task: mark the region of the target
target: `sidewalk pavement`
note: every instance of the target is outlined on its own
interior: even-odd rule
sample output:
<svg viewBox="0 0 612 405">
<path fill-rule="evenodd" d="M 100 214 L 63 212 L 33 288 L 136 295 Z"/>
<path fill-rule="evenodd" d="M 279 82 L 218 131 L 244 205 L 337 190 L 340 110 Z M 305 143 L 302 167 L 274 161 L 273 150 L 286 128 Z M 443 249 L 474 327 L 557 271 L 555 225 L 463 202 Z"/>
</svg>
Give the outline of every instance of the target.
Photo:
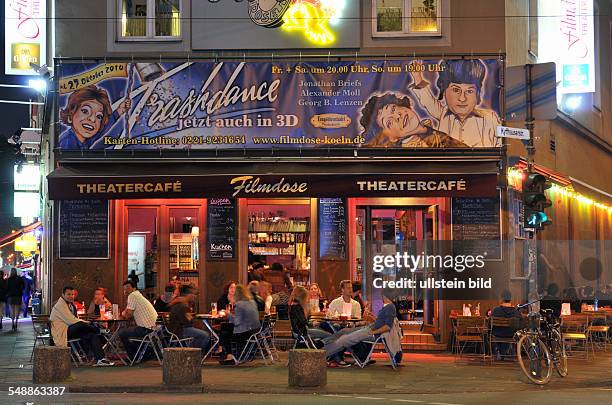
<svg viewBox="0 0 612 405">
<path fill-rule="evenodd" d="M 134 367 L 119 366 L 102 368 L 89 367 L 73 368 L 71 380 L 66 382 L 69 392 L 101 393 L 106 392 L 162 392 L 259 393 L 279 394 L 296 393 L 345 394 L 408 394 L 490 392 L 512 392 L 539 389 L 551 390 L 566 388 L 612 387 L 612 378 L 609 371 L 612 367 L 612 352 L 598 352 L 595 360 L 587 361 L 575 359 L 570 360 L 568 377 L 563 379 L 554 374 L 550 383 L 544 387 L 539 387 L 527 382 L 516 362 L 498 362 L 493 365 L 479 361 L 457 361 L 449 354 L 405 353 L 401 367 L 396 372 L 390 367 L 388 359 L 381 354 L 376 356 L 377 363 L 366 368 L 328 369 L 328 382 L 326 387 L 314 389 L 301 389 L 289 388 L 287 382 L 287 355 L 281 351 L 281 360 L 271 365 L 259 360 L 235 367 L 219 365 L 215 362 L 206 362 L 203 368 L 203 387 L 170 388 L 162 386 L 162 369 L 155 361 Z M 31 325 L 25 320 L 18 333 L 4 331 L 0 335 L 0 391 L 6 391 L 8 386 L 31 385 L 31 366 L 29 359 L 32 342 Z"/>
</svg>

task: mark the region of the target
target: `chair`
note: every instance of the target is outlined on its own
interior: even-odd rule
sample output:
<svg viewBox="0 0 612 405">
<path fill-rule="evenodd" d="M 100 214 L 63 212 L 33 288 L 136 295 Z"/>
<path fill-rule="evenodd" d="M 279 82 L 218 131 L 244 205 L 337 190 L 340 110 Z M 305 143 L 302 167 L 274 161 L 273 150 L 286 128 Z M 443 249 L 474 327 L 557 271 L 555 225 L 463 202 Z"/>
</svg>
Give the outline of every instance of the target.
<svg viewBox="0 0 612 405">
<path fill-rule="evenodd" d="M 167 326 L 163 326 L 163 331 L 162 336 L 164 337 L 163 341 L 166 347 L 190 347 L 193 340 L 193 338 L 191 337 L 179 338 L 179 336 L 169 330 Z"/>
<path fill-rule="evenodd" d="M 269 327 L 269 320 L 264 319 L 259 330 L 251 335 L 246 341 L 240 353 L 240 355 L 236 356 L 239 349 L 235 351 L 234 357 L 236 360 L 236 364 L 240 364 L 249 361 L 253 360 L 258 351 L 261 355 L 263 360 L 267 361 L 266 353 L 270 356 L 272 363 L 274 360 L 269 349 L 265 338 L 263 334 L 264 330 Z M 266 352 L 264 354 L 264 348 Z"/>
<path fill-rule="evenodd" d="M 592 312 L 591 314 L 592 318 L 591 322 L 587 329 L 587 334 L 594 347 L 601 349 L 607 352 L 607 347 L 610 343 L 610 339 L 609 334 L 610 327 L 607 323 L 607 317 L 605 313 Z"/>
<path fill-rule="evenodd" d="M 403 333 L 399 321 L 395 318 L 394 324 L 390 331 L 379 335 L 375 340 L 369 341 L 364 341 L 363 343 L 371 344 L 370 350 L 366 358 L 362 362 L 351 350 L 351 354 L 356 364 L 361 368 L 367 366 L 375 349 L 378 344 L 382 344 L 384 349 L 388 356 L 392 367 L 395 371 L 399 365 L 399 363 L 395 357 L 397 353 L 392 353 L 389 346 L 389 341 L 394 334 L 399 344 L 400 351 L 401 353 L 401 341 Z"/>
<path fill-rule="evenodd" d="M 160 365 L 162 364 L 163 354 L 163 345 L 162 341 L 163 337 L 163 326 L 158 325 L 149 333 L 141 338 L 130 338 L 130 341 L 140 343 L 136 353 L 131 361 L 130 366 L 132 366 L 136 363 L 140 363 L 142 360 L 148 348 L 151 347 Z"/>
<path fill-rule="evenodd" d="M 486 319 L 483 317 L 458 316 L 454 325 L 455 336 L 453 352 L 457 355 L 457 358 L 461 358 L 467 345 L 471 345 L 475 348 L 480 347 L 480 352 L 476 352 L 477 357 L 481 356 L 484 361 L 486 358 L 485 341 L 486 325 Z"/>
<path fill-rule="evenodd" d="M 293 339 L 291 329 L 291 325 L 289 320 L 282 320 L 277 318 L 273 328 L 273 338 L 275 347 L 277 343 L 284 351 L 289 345 L 289 344 L 293 343 Z"/>
<path fill-rule="evenodd" d="M 568 357 L 572 357 L 574 352 L 581 352 L 585 354 L 585 359 L 589 361 L 589 348 L 594 355 L 594 347 L 591 338 L 592 336 L 587 332 L 590 326 L 589 317 L 587 314 L 574 314 L 561 317 L 561 329 L 562 339 L 566 349 Z M 582 346 L 582 350 L 576 350 Z"/>
<path fill-rule="evenodd" d="M 489 342 L 489 352 L 491 355 L 491 362 L 495 361 L 495 356 L 493 354 L 493 345 L 498 343 L 511 345 L 511 348 L 516 342 L 514 336 L 510 337 L 498 337 L 493 334 L 493 330 L 496 328 L 505 328 L 510 329 L 514 332 L 519 329 L 519 325 L 520 319 L 518 318 L 490 317 Z M 503 353 L 501 357 L 505 356 Z"/>
<path fill-rule="evenodd" d="M 83 348 L 81 344 L 81 340 L 79 337 L 74 339 L 70 339 L 66 342 L 70 348 L 71 359 L 74 364 L 77 368 L 82 365 L 86 364 L 88 360 L 88 357 Z"/>
<path fill-rule="evenodd" d="M 32 314 L 32 323 L 34 335 L 34 340 L 30 360 L 32 362 L 34 350 L 39 341 L 42 345 L 48 345 L 51 339 L 51 329 L 49 323 L 49 315 L 36 315 Z"/>
</svg>

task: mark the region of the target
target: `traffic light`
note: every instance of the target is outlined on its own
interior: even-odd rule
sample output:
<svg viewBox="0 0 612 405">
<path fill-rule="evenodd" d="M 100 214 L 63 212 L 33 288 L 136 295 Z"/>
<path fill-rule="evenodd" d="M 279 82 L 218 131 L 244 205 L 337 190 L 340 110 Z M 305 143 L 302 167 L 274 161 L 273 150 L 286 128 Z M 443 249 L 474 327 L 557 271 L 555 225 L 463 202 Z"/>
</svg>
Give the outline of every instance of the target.
<svg viewBox="0 0 612 405">
<path fill-rule="evenodd" d="M 547 225 L 552 223 L 549 219 L 544 210 L 552 205 L 545 195 L 545 190 L 549 189 L 552 185 L 543 175 L 536 173 L 530 172 L 523 181 L 522 188 L 523 199 L 524 227 L 536 231 L 542 230 Z"/>
</svg>

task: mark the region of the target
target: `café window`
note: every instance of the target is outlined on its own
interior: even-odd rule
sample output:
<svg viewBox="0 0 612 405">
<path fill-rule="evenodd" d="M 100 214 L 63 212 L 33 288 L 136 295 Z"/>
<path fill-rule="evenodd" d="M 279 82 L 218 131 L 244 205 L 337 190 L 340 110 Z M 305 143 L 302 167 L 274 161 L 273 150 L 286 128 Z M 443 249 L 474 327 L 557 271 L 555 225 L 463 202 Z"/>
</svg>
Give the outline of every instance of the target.
<svg viewBox="0 0 612 405">
<path fill-rule="evenodd" d="M 175 39 L 181 37 L 181 0 L 119 0 L 119 36 L 121 39 L 144 40 Z"/>
<path fill-rule="evenodd" d="M 283 274 L 276 271 L 276 267 L 281 266 L 288 274 L 293 285 L 306 285 L 309 281 L 311 262 L 310 228 L 311 224 L 309 200 L 249 200 L 248 211 L 248 242 L 249 266 L 253 267 L 257 262 L 266 265 L 264 279 L 272 284 L 275 291 L 279 291 L 287 287 Z"/>
<path fill-rule="evenodd" d="M 441 35 L 441 4 L 442 0 L 373 0 L 372 4 L 373 22 L 372 31 L 374 37 L 426 36 L 437 36 Z"/>
</svg>

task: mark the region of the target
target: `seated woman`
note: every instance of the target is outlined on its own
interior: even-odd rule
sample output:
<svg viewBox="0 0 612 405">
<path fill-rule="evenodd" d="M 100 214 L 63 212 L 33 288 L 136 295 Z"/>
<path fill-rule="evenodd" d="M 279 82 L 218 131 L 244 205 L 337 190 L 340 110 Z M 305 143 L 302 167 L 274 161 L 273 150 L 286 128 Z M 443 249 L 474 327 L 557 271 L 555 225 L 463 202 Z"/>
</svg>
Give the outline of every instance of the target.
<svg viewBox="0 0 612 405">
<path fill-rule="evenodd" d="M 235 305 L 235 299 L 234 295 L 236 290 L 236 284 L 234 281 L 230 281 L 224 288 L 223 293 L 217 301 L 217 307 L 218 311 L 226 310 L 229 305 Z"/>
<path fill-rule="evenodd" d="M 265 304 L 264 309 L 265 314 L 270 314 L 272 302 L 273 301 L 271 287 L 272 287 L 270 283 L 265 281 L 263 281 L 259 283 L 259 292 L 260 296 L 264 301 Z"/>
<path fill-rule="evenodd" d="M 112 312 L 112 303 L 107 299 L 106 294 L 106 289 L 102 287 L 97 287 L 94 293 L 94 296 L 89 306 L 87 311 L 87 315 L 91 316 L 100 317 L 100 305 L 104 305 L 105 309 L 105 312 L 109 313 Z"/>
<path fill-rule="evenodd" d="M 309 336 L 313 339 L 322 339 L 331 336 L 331 333 L 322 330 L 317 328 L 318 322 L 312 320 L 309 324 L 308 317 L 310 313 L 310 307 L 308 299 L 309 295 L 308 291 L 303 286 L 296 286 L 293 290 L 289 300 L 289 315 L 292 331 L 304 337 Z"/>
<path fill-rule="evenodd" d="M 317 283 L 311 283 L 308 290 L 309 294 L 308 300 L 309 302 L 310 312 L 315 313 L 322 312 L 324 309 L 324 301 L 322 293 Z"/>
<path fill-rule="evenodd" d="M 260 327 L 259 315 L 256 304 L 247 288 L 242 284 L 235 286 L 235 292 L 233 298 L 235 302 L 235 309 L 234 313 L 229 315 L 229 323 L 223 324 L 220 333 L 220 344 L 222 348 L 220 363 L 223 365 L 237 364 L 237 359 L 233 356 L 231 348 L 233 342 L 241 346 L 250 336 L 258 331 Z"/>
</svg>

